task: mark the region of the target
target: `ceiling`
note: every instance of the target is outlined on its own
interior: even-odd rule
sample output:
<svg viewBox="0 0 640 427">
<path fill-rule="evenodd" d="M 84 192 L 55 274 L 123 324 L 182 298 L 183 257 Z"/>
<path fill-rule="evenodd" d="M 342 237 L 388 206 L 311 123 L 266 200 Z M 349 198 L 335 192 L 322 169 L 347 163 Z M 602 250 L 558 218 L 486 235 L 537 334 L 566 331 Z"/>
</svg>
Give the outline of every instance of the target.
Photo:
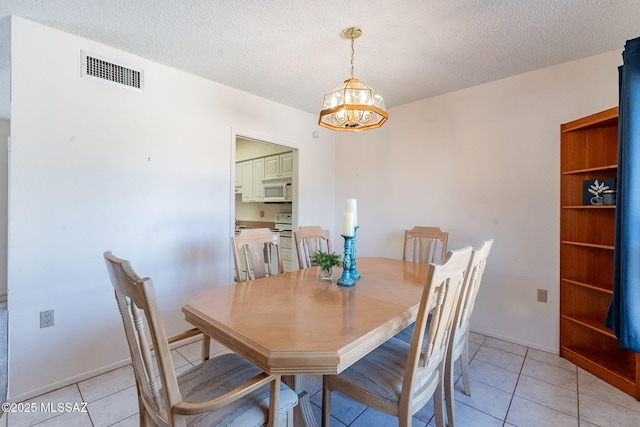
<svg viewBox="0 0 640 427">
<path fill-rule="evenodd" d="M 537 69 L 622 48 L 626 40 L 640 36 L 640 0 L 360 0 L 218 0 L 0 0 L 0 105 L 0 117 L 8 116 L 9 15 L 15 15 L 123 50 L 250 93 L 315 114 L 319 112 L 324 94 L 350 76 L 350 42 L 341 35 L 346 27 L 355 25 L 363 28 L 363 36 L 355 41 L 355 77 L 367 83 L 384 96 L 388 108 Z"/>
</svg>

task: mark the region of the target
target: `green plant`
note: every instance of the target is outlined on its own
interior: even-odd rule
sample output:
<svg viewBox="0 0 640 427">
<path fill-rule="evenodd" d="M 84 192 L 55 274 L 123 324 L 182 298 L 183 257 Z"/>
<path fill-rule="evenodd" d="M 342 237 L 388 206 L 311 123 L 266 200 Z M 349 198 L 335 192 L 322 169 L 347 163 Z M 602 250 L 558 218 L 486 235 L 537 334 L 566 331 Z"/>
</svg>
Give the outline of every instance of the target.
<svg viewBox="0 0 640 427">
<path fill-rule="evenodd" d="M 329 254 L 320 250 L 311 255 L 310 259 L 313 265 L 320 266 L 321 270 L 329 272 L 334 266 L 338 267 L 342 265 L 341 255 L 333 253 Z"/>
</svg>

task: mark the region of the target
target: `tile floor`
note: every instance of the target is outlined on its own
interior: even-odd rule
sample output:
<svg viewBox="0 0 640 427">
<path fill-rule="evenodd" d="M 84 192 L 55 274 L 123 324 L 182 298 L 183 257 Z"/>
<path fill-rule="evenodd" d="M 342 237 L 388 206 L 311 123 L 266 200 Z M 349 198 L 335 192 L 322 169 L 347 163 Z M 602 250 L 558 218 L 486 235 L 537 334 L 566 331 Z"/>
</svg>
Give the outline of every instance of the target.
<svg viewBox="0 0 640 427">
<path fill-rule="evenodd" d="M 470 369 L 472 396 L 466 397 L 458 387 L 456 391 L 456 419 L 458 427 L 483 427 L 487 426 L 530 427 L 570 426 L 575 427 L 640 427 L 640 403 L 558 356 L 512 343 L 472 333 L 470 341 Z M 7 413 L 0 418 L 0 427 L 44 426 L 90 426 L 138 426 L 138 408 L 132 366 L 127 366 L 26 401 L 42 409 L 41 404 L 74 403 L 87 402 L 87 412 L 68 412 L 38 411 L 34 413 Z M 334 391 L 332 402 L 332 427 L 376 427 L 397 426 L 397 419 L 369 408 Z M 187 369 L 199 360 L 200 344 L 196 342 L 172 350 L 177 372 Z M 318 422 L 320 422 L 321 376 L 308 377 L 307 386 Z M 432 401 L 414 416 L 413 426 L 435 426 Z"/>
</svg>

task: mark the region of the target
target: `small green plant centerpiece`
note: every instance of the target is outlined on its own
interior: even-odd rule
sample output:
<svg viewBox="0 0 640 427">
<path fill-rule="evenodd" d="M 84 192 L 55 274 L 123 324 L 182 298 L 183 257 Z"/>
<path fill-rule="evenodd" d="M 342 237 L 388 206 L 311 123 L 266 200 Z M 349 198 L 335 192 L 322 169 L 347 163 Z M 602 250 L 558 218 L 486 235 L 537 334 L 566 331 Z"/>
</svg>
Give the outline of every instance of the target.
<svg viewBox="0 0 640 427">
<path fill-rule="evenodd" d="M 341 256 L 337 254 L 333 253 L 329 254 L 320 250 L 311 255 L 310 259 L 313 265 L 321 267 L 321 276 L 322 280 L 332 280 L 332 270 L 334 266 L 340 267 L 342 264 Z"/>
</svg>

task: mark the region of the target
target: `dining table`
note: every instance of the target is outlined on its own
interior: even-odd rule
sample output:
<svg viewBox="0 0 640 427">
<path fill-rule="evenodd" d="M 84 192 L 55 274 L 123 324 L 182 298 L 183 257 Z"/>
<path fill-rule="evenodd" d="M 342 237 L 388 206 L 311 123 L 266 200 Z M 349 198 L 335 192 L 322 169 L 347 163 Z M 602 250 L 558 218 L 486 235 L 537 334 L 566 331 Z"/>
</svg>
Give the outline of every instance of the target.
<svg viewBox="0 0 640 427">
<path fill-rule="evenodd" d="M 415 321 L 428 272 L 429 265 L 378 257 L 363 257 L 357 259 L 357 269 L 361 276 L 353 286 L 339 286 L 336 279 L 342 274 L 342 268 L 334 268 L 334 280 L 322 280 L 319 267 L 307 268 L 249 281 L 208 288 L 194 296 L 182 308 L 186 320 L 206 334 L 253 363 L 269 374 L 279 374 L 298 393 L 299 403 L 294 409 L 293 420 L 295 426 L 316 426 L 309 397 L 304 390 L 304 375 L 327 375 L 338 374 Z"/>
</svg>

